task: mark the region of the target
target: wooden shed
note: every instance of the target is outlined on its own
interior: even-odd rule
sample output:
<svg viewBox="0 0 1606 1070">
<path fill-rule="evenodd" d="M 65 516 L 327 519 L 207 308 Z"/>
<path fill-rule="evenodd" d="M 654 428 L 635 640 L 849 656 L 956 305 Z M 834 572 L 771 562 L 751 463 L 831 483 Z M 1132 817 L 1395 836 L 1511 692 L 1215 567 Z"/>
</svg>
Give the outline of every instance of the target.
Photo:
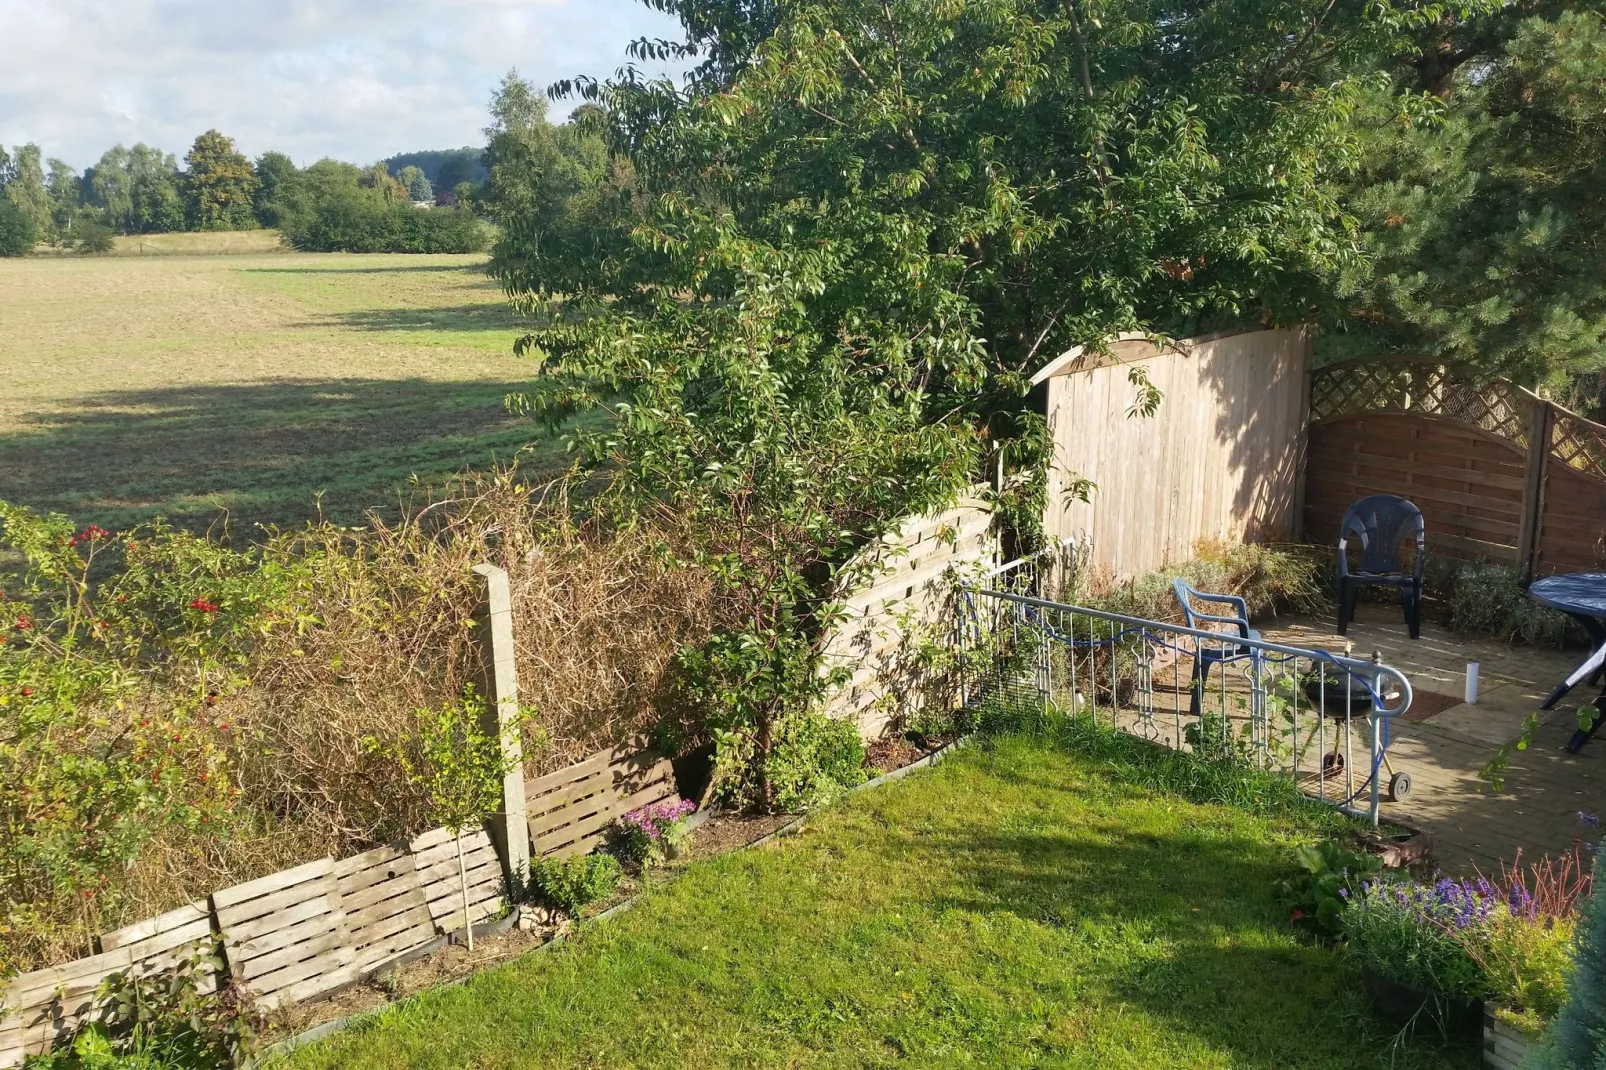
<svg viewBox="0 0 1606 1070">
<path fill-rule="evenodd" d="M 1046 411 L 1054 445 L 1045 528 L 1048 536 L 1076 540 L 1084 547 L 1082 558 L 1121 577 L 1136 576 L 1192 557 L 1200 540 L 1259 541 L 1298 537 L 1312 333 L 1302 328 L 1221 334 L 1180 341 L 1161 348 L 1142 335 L 1122 335 L 1100 355 L 1075 347 L 1039 371 L 1033 383 L 1047 383 Z M 1163 394 L 1152 417 L 1136 412 L 1135 370 Z M 1094 483 L 1089 502 L 1075 499 L 1073 491 L 1078 478 Z"/>
</svg>

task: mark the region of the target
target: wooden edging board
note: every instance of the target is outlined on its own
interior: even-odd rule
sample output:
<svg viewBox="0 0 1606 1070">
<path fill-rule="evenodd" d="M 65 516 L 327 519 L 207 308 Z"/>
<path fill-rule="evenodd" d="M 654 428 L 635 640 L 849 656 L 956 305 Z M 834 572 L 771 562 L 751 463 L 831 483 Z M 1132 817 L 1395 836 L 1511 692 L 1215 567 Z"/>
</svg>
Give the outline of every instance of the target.
<svg viewBox="0 0 1606 1070">
<path fill-rule="evenodd" d="M 354 1027 L 404 1001 L 391 1001 L 345 1017 L 330 1020 L 272 1045 L 246 1063 L 246 1068 L 262 1068 L 271 1066 L 273 1060 L 289 1054 L 297 1049 Z M 848 789 L 843 796 L 886 785 L 919 770 L 935 765 L 954 751 L 968 745 L 972 738 L 967 736 L 944 745 L 921 759 Z M 802 828 L 809 818 L 820 812 L 802 814 L 761 838 L 734 849 L 738 851 L 756 848 L 793 834 Z M 636 907 L 644 898 L 638 894 L 600 913 L 586 922 L 588 926 L 622 914 Z M 475 935 L 499 935 L 511 928 L 518 911 L 516 907 L 506 918 L 486 925 L 483 934 L 480 926 L 475 926 Z M 407 999 L 456 987 L 469 981 L 477 973 L 471 972 L 464 976 L 408 996 Z M 569 932 L 560 932 L 525 954 L 535 954 L 549 950 L 570 939 Z M 717 814 L 713 811 L 700 811 L 688 817 L 688 830 L 695 829 Z"/>
</svg>

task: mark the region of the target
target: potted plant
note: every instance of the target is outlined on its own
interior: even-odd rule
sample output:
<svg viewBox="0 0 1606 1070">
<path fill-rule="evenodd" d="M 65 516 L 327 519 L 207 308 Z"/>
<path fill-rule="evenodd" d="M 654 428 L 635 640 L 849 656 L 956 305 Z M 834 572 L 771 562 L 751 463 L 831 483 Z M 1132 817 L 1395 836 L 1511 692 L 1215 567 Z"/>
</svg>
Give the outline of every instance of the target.
<svg viewBox="0 0 1606 1070">
<path fill-rule="evenodd" d="M 1519 858 L 1495 880 L 1440 880 L 1431 885 L 1370 883 L 1349 898 L 1339 920 L 1351 955 L 1358 961 L 1378 1012 L 1401 1022 L 1411 1022 L 1424 1015 L 1445 1031 L 1484 1031 L 1489 1065 L 1513 1068 L 1521 1063 L 1527 1045 L 1558 1012 L 1566 997 L 1566 976 L 1572 965 L 1578 904 L 1587 896 L 1593 881 L 1577 850 L 1523 869 Z"/>
<path fill-rule="evenodd" d="M 1568 975 L 1574 964 L 1579 905 L 1588 899 L 1593 884 L 1591 870 L 1577 848 L 1556 858 L 1546 857 L 1524 870 L 1520 854 L 1511 866 L 1504 866 L 1494 889 L 1501 906 L 1491 917 L 1481 945 L 1473 950 L 1485 970 L 1489 986 L 1484 1027 L 1486 1065 L 1515 1069 L 1566 1002 Z"/>
<path fill-rule="evenodd" d="M 1351 896 L 1339 919 L 1349 952 L 1361 968 L 1363 981 L 1379 1014 L 1407 1026 L 1425 1019 L 1447 1033 L 1475 1033 L 1482 1027 L 1482 1002 L 1489 990 L 1484 968 L 1468 947 L 1479 938 L 1497 904 L 1492 892 L 1485 894 L 1476 884 L 1445 879 L 1428 886 L 1409 881 L 1366 883 L 1359 894 Z"/>
</svg>

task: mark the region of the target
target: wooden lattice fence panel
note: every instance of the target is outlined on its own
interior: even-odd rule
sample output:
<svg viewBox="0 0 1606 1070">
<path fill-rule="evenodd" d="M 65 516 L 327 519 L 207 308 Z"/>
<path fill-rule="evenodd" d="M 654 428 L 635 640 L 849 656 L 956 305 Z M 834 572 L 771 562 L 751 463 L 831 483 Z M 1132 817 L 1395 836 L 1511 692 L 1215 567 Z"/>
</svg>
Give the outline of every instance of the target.
<svg viewBox="0 0 1606 1070">
<path fill-rule="evenodd" d="M 1606 568 L 1606 428 L 1552 405 L 1549 415 L 1549 450 L 1539 474 L 1540 494 L 1532 568 L 1536 575 L 1575 571 L 1597 571 Z"/>
<path fill-rule="evenodd" d="M 1390 493 L 1411 498 L 1425 513 L 1430 551 L 1460 558 L 1494 560 L 1539 575 L 1606 568 L 1606 428 L 1506 381 L 1475 382 L 1448 368 L 1419 363 L 1378 361 L 1331 366 L 1313 373 L 1306 492 L 1307 535 L 1326 541 L 1348 503 L 1365 494 Z"/>
<path fill-rule="evenodd" d="M 1551 418 L 1550 454 L 1568 467 L 1606 481 L 1606 428 L 1564 410 L 1556 409 Z"/>
<path fill-rule="evenodd" d="M 1332 365 L 1313 372 L 1311 384 L 1310 423 L 1315 424 L 1361 413 L 1400 412 L 1443 417 L 1481 429 L 1526 449 L 1533 395 L 1502 379 L 1478 383 L 1445 366 L 1410 362 L 1367 362 Z"/>
</svg>

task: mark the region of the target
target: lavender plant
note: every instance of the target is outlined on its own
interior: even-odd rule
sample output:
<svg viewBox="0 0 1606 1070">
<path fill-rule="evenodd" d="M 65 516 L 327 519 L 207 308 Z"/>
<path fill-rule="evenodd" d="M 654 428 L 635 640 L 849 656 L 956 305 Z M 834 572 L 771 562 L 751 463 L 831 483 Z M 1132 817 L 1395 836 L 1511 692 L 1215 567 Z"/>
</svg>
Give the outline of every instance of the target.
<svg viewBox="0 0 1606 1070">
<path fill-rule="evenodd" d="M 1486 974 L 1472 949 L 1479 945 L 1499 904 L 1495 889 L 1486 880 L 1462 881 L 1442 879 L 1433 884 L 1366 882 L 1344 911 L 1340 920 L 1351 953 L 1362 966 L 1388 979 L 1419 990 L 1464 999 L 1481 999 L 1489 992 Z"/>
</svg>

